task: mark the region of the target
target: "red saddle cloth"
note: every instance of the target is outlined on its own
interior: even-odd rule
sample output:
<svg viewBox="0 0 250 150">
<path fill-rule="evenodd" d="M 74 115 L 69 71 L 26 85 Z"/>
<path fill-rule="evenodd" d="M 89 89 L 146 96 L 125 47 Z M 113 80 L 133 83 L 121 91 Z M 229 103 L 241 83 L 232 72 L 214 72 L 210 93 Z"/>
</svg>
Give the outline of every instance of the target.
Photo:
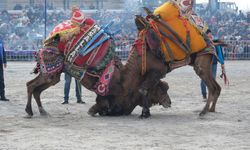
<svg viewBox="0 0 250 150">
<path fill-rule="evenodd" d="M 54 45 L 60 52 L 60 54 L 65 54 L 61 62 L 64 66 L 63 69 L 77 79 L 80 80 L 84 77 L 84 74 L 87 69 L 92 74 L 99 76 L 99 80 L 93 88 L 93 91 L 100 95 L 106 95 L 109 89 L 109 84 L 114 72 L 114 66 L 113 55 L 115 51 L 114 45 L 111 38 L 102 43 L 91 51 L 87 53 L 88 49 L 83 51 L 82 48 L 89 47 L 93 45 L 106 35 L 102 34 L 90 45 L 88 44 L 95 36 L 101 29 L 98 25 L 96 25 L 94 20 L 90 18 L 86 18 L 80 11 L 79 9 L 73 9 L 73 14 L 71 19 L 63 22 L 56 26 L 50 34 L 44 43 L 44 46 L 49 46 Z"/>
<path fill-rule="evenodd" d="M 77 45 L 82 36 L 84 36 L 95 26 L 97 26 L 94 20 L 90 18 L 86 18 L 86 19 L 83 26 L 80 26 L 76 25 L 69 20 L 63 22 L 56 26 L 52 32 L 50 34 L 49 38 L 52 38 L 58 34 L 60 37 L 60 41 L 57 47 L 63 53 L 67 56 L 67 54 L 71 53 Z M 73 58 L 73 64 L 80 66 L 89 65 L 87 66 L 93 67 L 100 62 L 102 58 L 106 55 L 107 51 L 108 51 L 111 40 L 108 40 L 104 42 L 99 46 L 84 56 L 80 56 L 79 54 L 76 54 L 75 58 Z M 100 37 L 96 39 L 92 45 L 97 42 L 101 37 L 102 39 L 102 34 Z"/>
</svg>

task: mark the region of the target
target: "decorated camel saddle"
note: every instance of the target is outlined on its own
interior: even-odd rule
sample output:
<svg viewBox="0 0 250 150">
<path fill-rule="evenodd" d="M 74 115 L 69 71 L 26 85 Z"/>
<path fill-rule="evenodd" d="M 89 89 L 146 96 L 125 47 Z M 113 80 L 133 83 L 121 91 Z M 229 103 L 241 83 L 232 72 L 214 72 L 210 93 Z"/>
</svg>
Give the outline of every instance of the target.
<svg viewBox="0 0 250 150">
<path fill-rule="evenodd" d="M 192 14 L 184 15 L 179 6 L 171 0 L 165 3 L 157 8 L 152 12 L 146 8 L 144 8 L 148 15 L 146 18 L 141 18 L 142 21 L 153 29 L 161 39 L 161 52 L 166 61 L 171 65 L 177 65 L 172 67 L 174 68 L 179 67 L 190 63 L 190 55 L 199 52 L 199 54 L 204 53 L 210 53 L 215 54 L 214 49 L 211 41 L 207 37 L 203 30 L 206 30 L 206 24 L 192 11 L 189 12 Z M 146 36 L 150 47 L 155 44 L 150 42 L 152 41 L 149 36 L 146 32 L 140 32 L 139 40 L 145 39 L 144 36 Z M 140 42 L 138 42 L 134 45 L 140 47 Z"/>
<path fill-rule="evenodd" d="M 109 28 L 112 24 L 112 22 L 107 25 L 103 27 L 98 26 L 93 19 L 85 17 L 83 13 L 77 8 L 72 8 L 72 18 L 69 20 L 63 22 L 56 26 L 45 41 L 44 44 L 44 48 L 38 51 L 37 56 L 39 67 L 40 72 L 45 75 L 51 75 L 58 72 L 66 72 L 80 81 L 82 80 L 86 72 L 90 75 L 92 75 L 99 78 L 99 81 L 95 87 L 97 93 L 101 95 L 106 95 L 109 82 L 111 80 L 114 70 L 114 59 L 115 47 L 112 40 L 113 34 L 109 32 Z"/>
</svg>

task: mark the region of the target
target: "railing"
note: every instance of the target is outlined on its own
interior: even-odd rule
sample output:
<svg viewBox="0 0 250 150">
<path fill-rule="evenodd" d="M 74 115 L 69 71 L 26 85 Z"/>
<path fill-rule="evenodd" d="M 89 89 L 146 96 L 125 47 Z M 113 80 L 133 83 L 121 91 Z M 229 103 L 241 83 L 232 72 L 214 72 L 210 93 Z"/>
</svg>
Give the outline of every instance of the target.
<svg viewBox="0 0 250 150">
<path fill-rule="evenodd" d="M 240 41 L 234 40 L 229 40 L 225 42 L 230 45 L 228 46 L 230 47 L 224 47 L 224 55 L 225 59 L 230 60 L 250 60 L 250 40 L 238 40 Z"/>
<path fill-rule="evenodd" d="M 229 47 L 224 47 L 224 58 L 227 60 L 250 60 L 250 40 L 243 40 L 239 41 L 231 40 L 232 41 L 227 41 L 225 42 L 229 44 Z M 34 60 L 34 56 L 35 50 L 25 50 L 15 51 L 7 50 L 6 53 L 7 60 L 12 61 L 29 61 Z M 128 55 L 130 50 L 133 43 L 133 41 L 126 41 L 124 42 L 117 42 L 116 52 L 117 56 L 121 58 L 123 60 L 127 60 Z"/>
</svg>

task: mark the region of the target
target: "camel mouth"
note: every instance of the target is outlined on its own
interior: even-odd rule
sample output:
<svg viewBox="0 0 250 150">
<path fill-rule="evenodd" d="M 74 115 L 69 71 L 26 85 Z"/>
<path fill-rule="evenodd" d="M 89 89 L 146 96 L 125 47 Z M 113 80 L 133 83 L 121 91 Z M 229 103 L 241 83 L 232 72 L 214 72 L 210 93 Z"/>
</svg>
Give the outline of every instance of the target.
<svg viewBox="0 0 250 150">
<path fill-rule="evenodd" d="M 161 105 L 165 108 L 170 108 L 171 106 L 171 101 L 169 96 L 167 95 L 166 95 L 160 98 L 160 105 Z"/>
</svg>

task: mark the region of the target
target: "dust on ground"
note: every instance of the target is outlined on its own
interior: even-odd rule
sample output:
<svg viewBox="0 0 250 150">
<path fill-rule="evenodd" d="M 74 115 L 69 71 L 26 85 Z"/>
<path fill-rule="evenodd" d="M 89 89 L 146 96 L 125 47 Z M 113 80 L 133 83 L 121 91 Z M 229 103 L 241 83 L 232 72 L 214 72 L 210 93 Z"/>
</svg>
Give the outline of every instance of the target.
<svg viewBox="0 0 250 150">
<path fill-rule="evenodd" d="M 72 84 L 69 105 L 62 105 L 63 97 L 63 74 L 61 77 L 61 82 L 45 91 L 42 95 L 42 102 L 45 109 L 51 116 L 45 117 L 40 116 L 35 101 L 33 101 L 34 118 L 30 119 L 23 118 L 26 114 L 24 111 L 27 99 L 25 82 L 35 77 L 29 73 L 35 64 L 32 62 L 8 62 L 8 67 L 5 72 L 6 95 L 10 100 L 10 102 L 0 102 L 0 149 L 3 150 L 62 150 L 112 149 L 127 150 L 125 149 L 159 150 L 246 150 L 250 149 L 250 66 L 250 61 L 226 61 L 226 68 L 230 83 L 229 87 L 223 85 L 223 81 L 219 78 L 220 70 L 218 65 L 218 74 L 217 80 L 223 88 L 217 104 L 216 113 L 209 113 L 204 117 L 200 118 L 198 115 L 205 104 L 200 93 L 200 80 L 191 67 L 183 67 L 173 71 L 163 79 L 169 83 L 170 88 L 168 92 L 172 100 L 172 107 L 166 110 L 160 106 L 155 106 L 151 108 L 151 112 L 152 116 L 148 119 L 139 119 L 141 108 L 137 107 L 131 115 L 118 117 L 92 117 L 87 115 L 87 111 L 95 102 L 95 94 L 85 89 L 83 91 L 83 98 L 86 104 L 77 104 L 74 89 L 74 81 Z"/>
</svg>

